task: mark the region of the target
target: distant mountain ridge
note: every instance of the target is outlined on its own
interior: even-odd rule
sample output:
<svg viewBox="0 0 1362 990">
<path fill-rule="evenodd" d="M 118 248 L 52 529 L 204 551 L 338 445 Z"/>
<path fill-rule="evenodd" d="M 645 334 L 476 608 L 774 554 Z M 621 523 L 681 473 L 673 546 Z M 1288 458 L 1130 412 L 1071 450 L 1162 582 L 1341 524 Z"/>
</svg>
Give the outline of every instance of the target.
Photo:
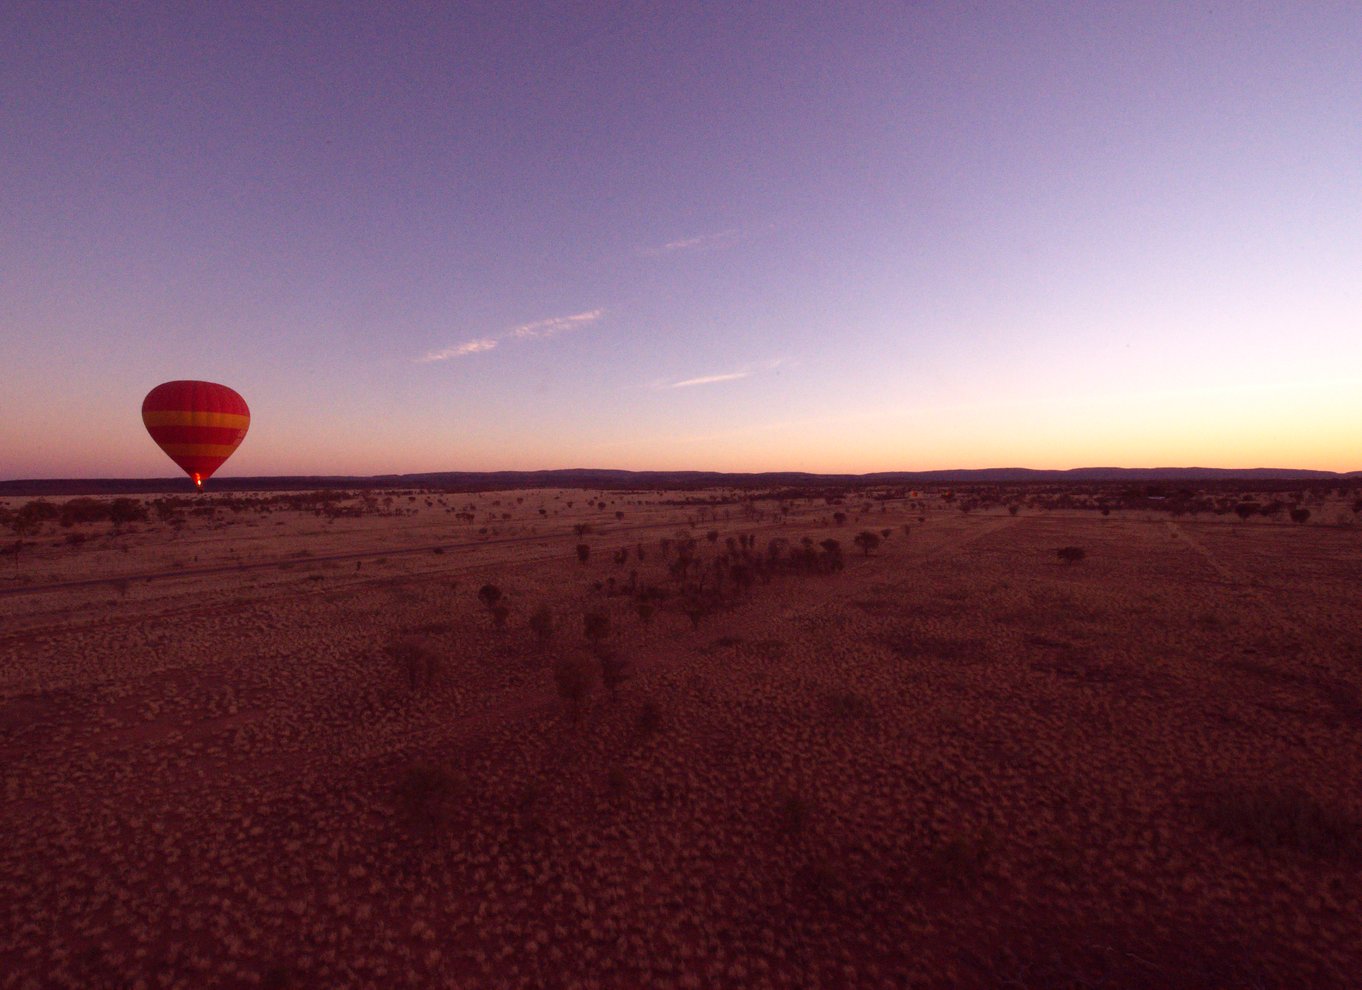
<svg viewBox="0 0 1362 990">
<path fill-rule="evenodd" d="M 732 473 L 701 471 L 635 471 L 604 469 L 560 469 L 535 471 L 443 472 L 365 476 L 297 476 L 216 478 L 206 486 L 214 492 L 424 488 L 477 491 L 544 488 L 661 489 L 808 487 L 843 485 L 981 484 L 1258 481 L 1265 482 L 1348 481 L 1362 479 L 1362 471 L 1339 472 L 1270 468 L 1234 469 L 1187 467 L 1130 468 L 1100 467 L 1049 470 L 1008 467 L 1002 468 L 838 474 L 799 472 Z M 44 479 L 0 481 L 0 496 L 190 493 L 193 485 L 185 478 L 155 479 Z"/>
</svg>

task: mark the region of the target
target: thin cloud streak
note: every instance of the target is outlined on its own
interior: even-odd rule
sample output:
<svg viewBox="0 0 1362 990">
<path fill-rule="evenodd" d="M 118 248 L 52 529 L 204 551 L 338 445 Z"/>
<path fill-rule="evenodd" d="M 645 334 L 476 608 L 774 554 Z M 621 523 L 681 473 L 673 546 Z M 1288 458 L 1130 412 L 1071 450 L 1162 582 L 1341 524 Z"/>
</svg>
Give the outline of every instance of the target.
<svg viewBox="0 0 1362 990">
<path fill-rule="evenodd" d="M 419 359 L 420 363 L 432 363 L 476 353 L 484 352 L 495 348 L 499 342 L 493 338 L 482 338 L 441 350 L 431 352 Z"/>
<path fill-rule="evenodd" d="M 647 257 L 657 257 L 681 251 L 710 248 L 723 247 L 738 241 L 743 235 L 743 231 L 737 227 L 711 234 L 707 234 L 674 240 L 657 247 L 643 248 L 640 253 Z"/>
<path fill-rule="evenodd" d="M 673 382 L 665 379 L 655 380 L 648 385 L 638 387 L 649 387 L 655 390 L 673 389 L 720 383 L 744 379 L 791 364 L 790 359 L 778 357 L 755 364 L 751 364 L 732 372 L 696 377 Z"/>
<path fill-rule="evenodd" d="M 752 371 L 735 372 L 694 378 L 672 383 L 666 387 L 673 388 L 679 388 L 718 383 L 731 381 L 746 378 L 752 375 Z"/>
<path fill-rule="evenodd" d="M 518 338 L 548 338 L 568 330 L 576 329 L 594 323 L 604 315 L 604 310 L 599 308 L 581 313 L 563 317 L 557 317 L 525 324 L 515 328 L 506 335 Z"/>
<path fill-rule="evenodd" d="M 496 337 L 487 337 L 474 340 L 438 351 L 433 351 L 418 359 L 418 363 L 432 363 L 492 350 L 497 347 L 500 341 L 511 339 L 547 339 L 564 332 L 587 326 L 599 320 L 605 313 L 603 307 L 572 315 L 551 318 L 520 325 Z"/>
</svg>

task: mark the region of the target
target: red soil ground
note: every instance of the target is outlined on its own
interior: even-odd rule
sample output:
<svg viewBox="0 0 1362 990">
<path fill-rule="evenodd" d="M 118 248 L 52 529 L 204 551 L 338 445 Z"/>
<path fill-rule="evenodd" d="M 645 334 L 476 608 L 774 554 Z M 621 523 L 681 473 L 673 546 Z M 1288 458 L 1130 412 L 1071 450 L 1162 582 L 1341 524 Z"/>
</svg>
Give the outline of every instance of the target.
<svg viewBox="0 0 1362 990">
<path fill-rule="evenodd" d="M 293 559 L 291 568 L 19 595 L 0 600 L 0 987 L 468 986 L 617 987 L 1348 987 L 1362 970 L 1362 528 L 1236 520 L 959 511 L 899 503 L 836 527 L 823 506 L 697 524 L 701 557 L 723 551 L 703 534 L 839 538 L 848 550 L 840 574 L 776 576 L 695 627 L 670 599 L 644 624 L 629 597 L 592 589 L 610 577 L 669 584 L 660 545 L 695 512 L 621 494 L 588 516 L 536 491 L 501 525 L 525 541 L 351 563 L 297 557 L 478 539 L 438 515 L 253 529 L 246 521 L 179 534 L 152 526 L 101 549 L 63 550 L 55 536 L 20 563 L 32 584 L 241 560 Z M 587 610 L 610 615 L 609 648 L 633 665 L 616 701 L 598 686 L 574 721 L 554 692 L 553 661 L 588 654 L 581 619 Z M 431 684 L 413 689 L 386 649 L 406 637 L 440 660 Z M 497 631 L 475 592 L 488 581 L 505 591 L 509 628 Z M 525 621 L 541 602 L 554 610 L 556 635 L 541 646 Z M 849 544 L 865 527 L 894 532 L 870 557 Z M 610 551 L 642 544 L 647 558 L 617 567 Z M 1087 559 L 1067 567 L 1054 554 L 1061 545 L 1083 546 Z M 574 537 L 573 520 L 590 519 L 597 533 Z"/>
</svg>

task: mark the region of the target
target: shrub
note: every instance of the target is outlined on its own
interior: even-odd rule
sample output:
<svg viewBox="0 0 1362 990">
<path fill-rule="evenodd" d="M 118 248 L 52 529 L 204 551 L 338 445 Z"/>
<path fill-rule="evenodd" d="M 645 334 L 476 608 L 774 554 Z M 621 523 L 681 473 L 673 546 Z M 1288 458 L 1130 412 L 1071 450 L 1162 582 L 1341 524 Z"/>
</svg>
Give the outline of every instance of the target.
<svg viewBox="0 0 1362 990">
<path fill-rule="evenodd" d="M 1290 517 L 1292 521 L 1299 524 L 1303 524 L 1307 522 L 1311 516 L 1310 510 L 1302 507 L 1290 510 Z"/>
<path fill-rule="evenodd" d="M 656 608 L 649 602 L 645 601 L 637 602 L 636 609 L 637 613 L 641 621 L 646 624 L 650 623 Z"/>
<path fill-rule="evenodd" d="M 423 641 L 415 638 L 404 638 L 388 646 L 388 652 L 397 664 L 412 690 L 430 686 L 438 672 L 439 658 L 433 649 Z"/>
<path fill-rule="evenodd" d="M 930 877 L 936 881 L 959 887 L 969 886 L 979 881 L 988 868 L 996 842 L 993 832 L 986 828 L 977 834 L 954 836 L 934 848 L 930 853 L 927 872 Z"/>
<path fill-rule="evenodd" d="M 500 589 L 491 584 L 485 584 L 478 590 L 478 598 L 487 609 L 492 609 L 500 600 L 502 596 Z"/>
<path fill-rule="evenodd" d="M 1324 806 L 1299 788 L 1289 787 L 1279 790 L 1259 787 L 1242 790 L 1223 790 L 1211 795 L 1205 803 L 1204 814 L 1209 825 L 1226 836 L 1265 851 L 1283 849 L 1319 859 L 1353 858 L 1362 853 L 1362 834 L 1357 823 Z"/>
<path fill-rule="evenodd" d="M 789 792 L 780 799 L 777 811 L 778 827 L 784 834 L 794 836 L 803 832 L 812 816 L 812 806 L 810 801 L 799 793 Z"/>
<path fill-rule="evenodd" d="M 579 720 L 587 698 L 595 681 L 596 668 L 586 657 L 563 657 L 555 663 L 553 671 L 555 685 L 559 696 L 565 703 L 574 722 Z"/>
<path fill-rule="evenodd" d="M 576 554 L 579 561 L 582 565 L 587 565 L 590 554 L 590 547 L 586 544 L 578 544 L 576 547 Z"/>
<path fill-rule="evenodd" d="M 865 695 L 851 691 L 836 691 L 826 697 L 826 710 L 832 718 L 845 721 L 855 720 L 869 717 L 873 711 L 871 702 Z"/>
<path fill-rule="evenodd" d="M 1086 556 L 1086 552 L 1083 548 L 1075 546 L 1066 546 L 1056 550 L 1057 557 L 1067 565 L 1071 565 L 1083 561 Z"/>
<path fill-rule="evenodd" d="M 399 820 L 407 827 L 419 833 L 429 834 L 437 831 L 448 823 L 460 786 L 454 775 L 444 768 L 434 763 L 418 762 L 404 771 L 397 782 L 395 800 Z"/>
</svg>

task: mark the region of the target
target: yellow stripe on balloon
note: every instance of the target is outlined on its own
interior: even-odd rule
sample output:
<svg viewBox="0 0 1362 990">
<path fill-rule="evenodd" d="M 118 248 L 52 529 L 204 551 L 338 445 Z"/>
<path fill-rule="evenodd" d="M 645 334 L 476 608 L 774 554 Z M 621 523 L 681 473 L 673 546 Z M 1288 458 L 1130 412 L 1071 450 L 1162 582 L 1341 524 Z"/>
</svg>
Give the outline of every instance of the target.
<svg viewBox="0 0 1362 990">
<path fill-rule="evenodd" d="M 181 426 L 247 429 L 250 419 L 249 415 L 215 412 L 166 410 L 164 411 L 146 411 L 142 414 L 144 423 L 148 428 L 163 426 Z"/>
<path fill-rule="evenodd" d="M 220 457 L 225 458 L 231 455 L 237 448 L 237 444 L 203 444 L 182 443 L 178 444 L 161 444 L 161 448 L 171 457 Z"/>
</svg>

